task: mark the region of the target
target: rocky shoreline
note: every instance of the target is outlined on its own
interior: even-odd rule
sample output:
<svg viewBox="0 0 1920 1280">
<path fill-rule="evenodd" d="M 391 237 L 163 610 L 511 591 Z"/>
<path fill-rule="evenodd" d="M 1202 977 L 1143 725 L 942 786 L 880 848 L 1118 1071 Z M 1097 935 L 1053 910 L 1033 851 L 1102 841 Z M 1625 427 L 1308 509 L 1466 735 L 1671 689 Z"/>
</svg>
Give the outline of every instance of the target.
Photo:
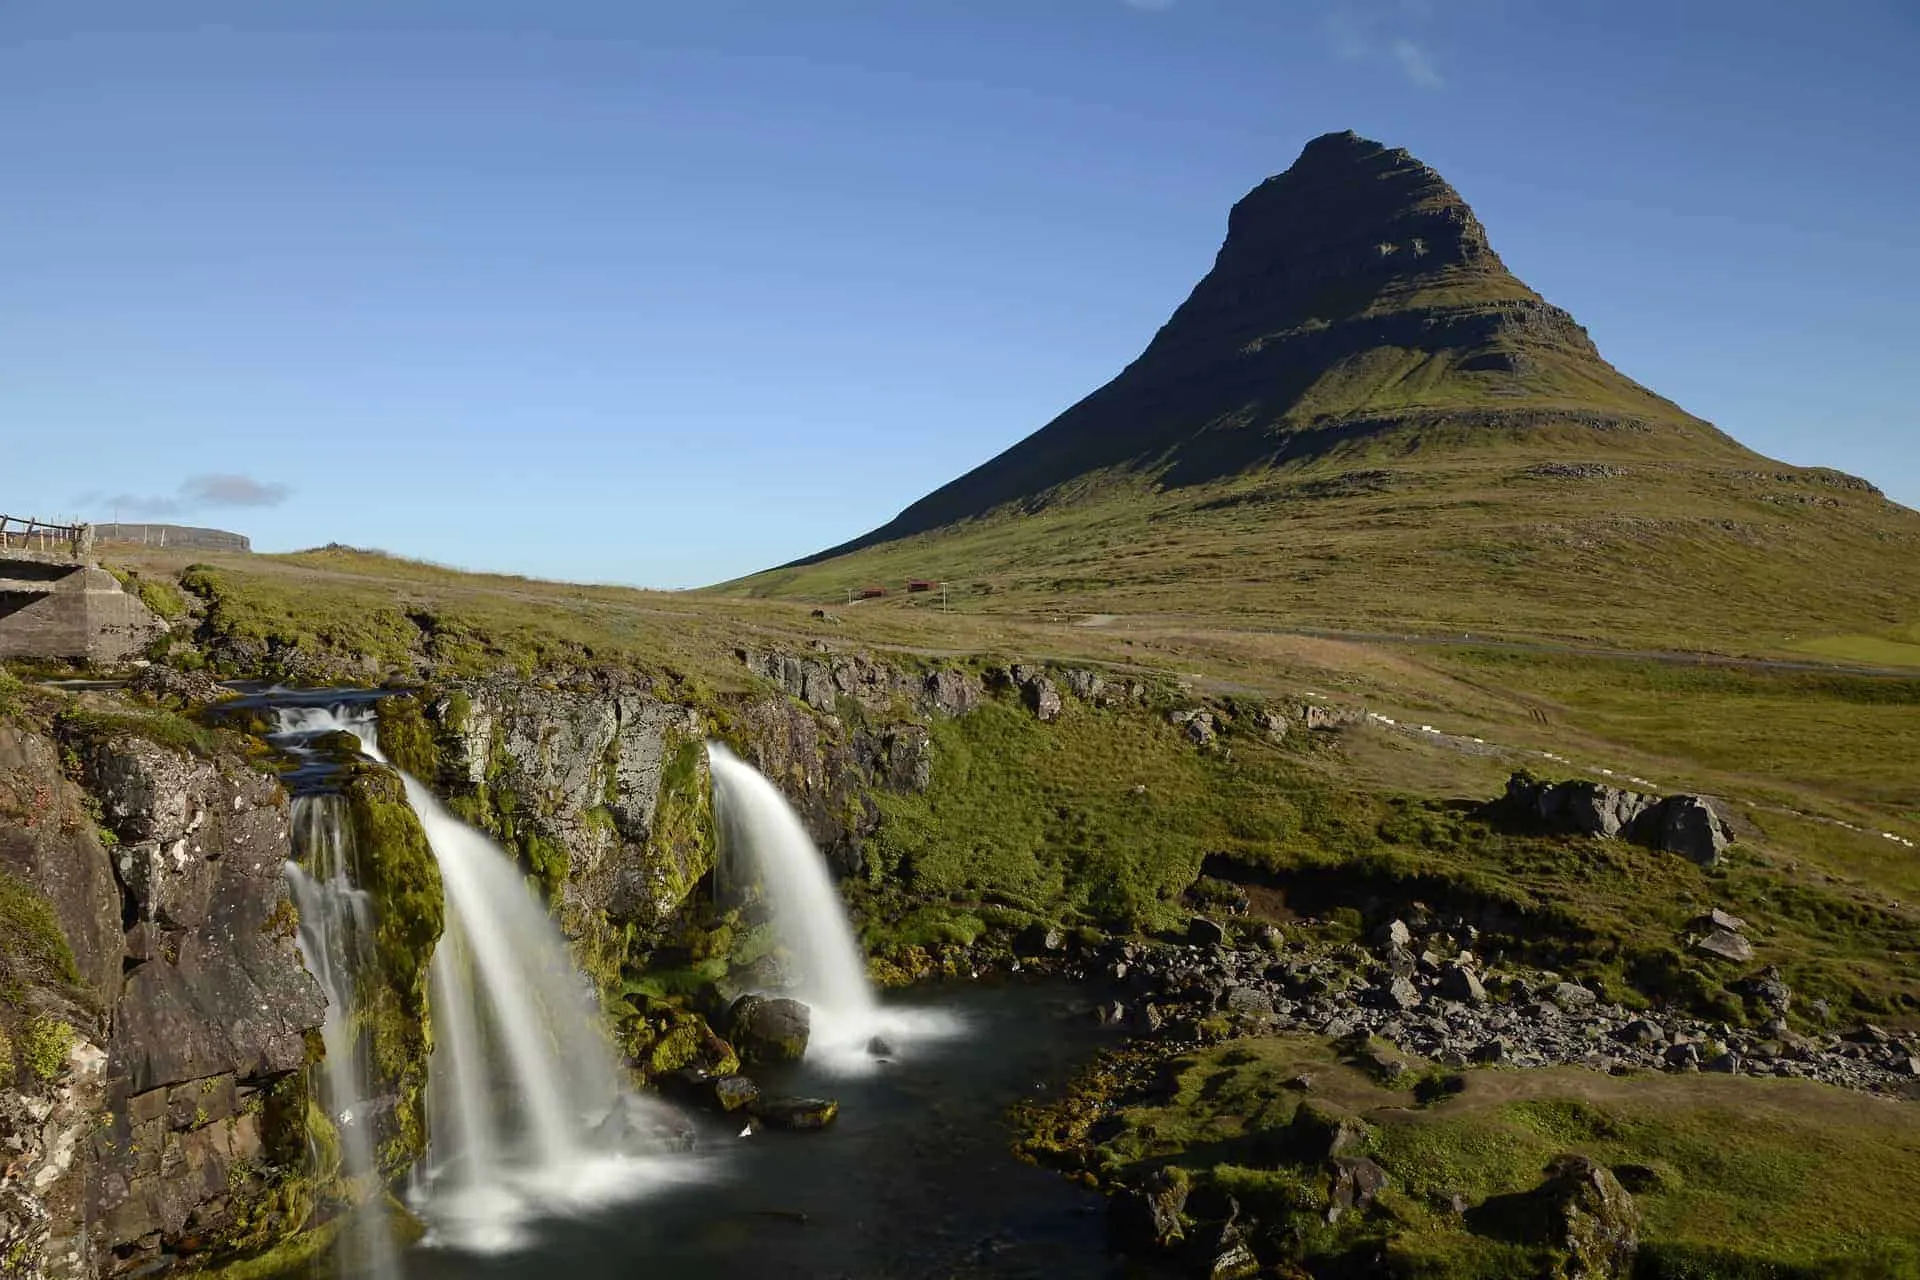
<svg viewBox="0 0 1920 1280">
<path fill-rule="evenodd" d="M 1880 1095 L 1920 1099 L 1920 1035 L 1891 1033 L 1870 1023 L 1812 1033 L 1796 1031 L 1786 1021 L 1794 996 L 1775 971 L 1764 968 L 1734 984 L 1774 1015 L 1756 1028 L 1739 1027 L 1672 1011 L 1630 1009 L 1549 971 L 1512 966 L 1488 967 L 1458 943 L 1472 928 L 1463 922 L 1432 923 L 1420 932 L 1397 918 L 1378 930 L 1372 947 L 1290 944 L 1270 925 L 1259 946 L 1234 946 L 1225 927 L 1197 916 L 1186 943 L 1117 941 L 1069 956 L 1064 935 L 1042 935 L 1013 968 L 1059 972 L 1102 989 L 1098 1019 L 1176 1051 L 1193 1043 L 1258 1032 L 1304 1032 L 1337 1040 L 1378 1041 L 1453 1069 L 1483 1064 L 1527 1068 L 1572 1065 L 1615 1074 L 1708 1072 L 1805 1080 Z M 1714 912 L 1701 943 L 1741 936 L 1738 919 Z M 1827 1011 L 1817 1001 L 1809 1016 L 1824 1020 Z M 1391 1077 L 1396 1069 L 1383 1058 L 1379 1070 Z"/>
</svg>

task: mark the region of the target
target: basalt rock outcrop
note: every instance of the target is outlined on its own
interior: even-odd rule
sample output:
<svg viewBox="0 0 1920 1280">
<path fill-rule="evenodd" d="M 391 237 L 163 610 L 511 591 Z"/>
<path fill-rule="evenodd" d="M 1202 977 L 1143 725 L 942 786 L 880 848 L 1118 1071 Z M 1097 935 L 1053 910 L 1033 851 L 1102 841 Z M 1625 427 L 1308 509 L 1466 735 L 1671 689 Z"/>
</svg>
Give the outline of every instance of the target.
<svg viewBox="0 0 1920 1280">
<path fill-rule="evenodd" d="M 1503 797 L 1487 808 L 1490 817 L 1548 833 L 1623 839 L 1652 848 L 1677 853 L 1703 866 L 1715 866 L 1734 837 L 1730 825 L 1710 798 L 1685 794 L 1656 797 L 1585 780 L 1549 782 L 1518 772 L 1511 777 Z"/>
<path fill-rule="evenodd" d="M 706 804 L 703 722 L 694 709 L 662 700 L 640 687 L 591 684 L 569 689 L 525 681 L 494 680 L 452 684 L 435 689 L 423 700 L 437 754 L 424 750 L 414 767 L 431 770 L 433 786 L 454 800 L 456 809 L 514 845 L 554 890 L 564 913 L 651 928 L 670 916 L 691 885 L 711 867 L 711 849 L 684 809 Z M 397 740 L 387 726 L 400 722 L 403 705 L 387 700 L 381 707 L 382 746 Z"/>
<path fill-rule="evenodd" d="M 760 682 L 756 690 L 698 703 L 643 679 L 593 674 L 571 683 L 513 678 L 448 681 L 379 703 L 381 748 L 399 765 L 427 781 L 460 816 L 492 832 L 542 879 L 580 956 L 609 990 L 624 960 L 667 936 L 682 922 L 683 908 L 714 867 L 716 851 L 705 740 L 722 735 L 782 790 L 838 871 L 851 875 L 862 866 L 861 844 L 880 820 L 870 795 L 876 790 L 923 791 L 932 779 L 931 719 L 972 709 L 986 694 L 981 676 L 956 667 L 909 668 L 853 654 L 796 654 L 741 649 L 739 659 Z"/>
<path fill-rule="evenodd" d="M 11 929 L 21 902 L 47 904 L 44 955 L 71 959 L 23 971 L 17 938 L 8 940 L 10 981 L 0 1019 L 9 1038 L 32 1052 L 0 1081 L 0 1136 L 7 1172 L 0 1221 L 10 1275 L 117 1275 L 197 1254 L 205 1260 L 254 1248 L 300 1225 L 313 1202 L 306 1184 L 307 1115 L 303 1079 L 324 999 L 300 958 L 282 868 L 290 853 L 287 799 L 274 780 L 235 755 L 190 751 L 104 717 L 73 722 L 62 741 L 28 724 L 0 722 L 0 870 L 6 874 Z"/>
</svg>

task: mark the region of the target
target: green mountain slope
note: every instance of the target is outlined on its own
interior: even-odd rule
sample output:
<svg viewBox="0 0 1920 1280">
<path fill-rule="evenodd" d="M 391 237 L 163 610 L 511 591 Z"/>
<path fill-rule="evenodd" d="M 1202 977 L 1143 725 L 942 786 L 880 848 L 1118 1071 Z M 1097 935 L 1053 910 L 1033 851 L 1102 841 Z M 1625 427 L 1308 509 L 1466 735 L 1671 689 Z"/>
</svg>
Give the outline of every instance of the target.
<svg viewBox="0 0 1920 1280">
<path fill-rule="evenodd" d="M 1581 326 L 1506 270 L 1465 201 L 1436 173 L 1407 154 L 1345 132 L 1313 140 L 1293 166 L 1236 204 L 1215 265 L 1135 362 L 1047 426 L 858 539 L 724 588 L 748 593 L 832 599 L 851 587 L 915 576 L 952 581 L 958 600 L 1061 610 L 1221 612 L 1323 624 L 1560 635 L 1650 644 L 1789 649 L 1820 633 L 1891 634 L 1920 615 L 1920 518 L 1853 477 L 1772 462 L 1624 376 L 1602 358 Z"/>
</svg>

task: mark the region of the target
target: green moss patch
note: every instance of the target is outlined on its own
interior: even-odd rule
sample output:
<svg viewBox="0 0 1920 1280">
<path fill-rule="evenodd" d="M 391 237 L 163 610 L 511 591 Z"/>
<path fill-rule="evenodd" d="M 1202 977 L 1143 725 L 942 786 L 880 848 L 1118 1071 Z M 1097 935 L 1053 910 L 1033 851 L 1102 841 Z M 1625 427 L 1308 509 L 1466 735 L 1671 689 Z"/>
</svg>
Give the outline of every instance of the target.
<svg viewBox="0 0 1920 1280">
<path fill-rule="evenodd" d="M 1297 1035 L 1231 1041 L 1174 1061 L 1164 1087 L 1121 1107 L 1105 1125 L 1066 1129 L 1066 1149 L 1098 1180 L 1136 1185 L 1151 1169 L 1173 1165 L 1232 1194 L 1267 1223 L 1323 1206 L 1319 1157 L 1304 1158 L 1297 1141 L 1302 1107 L 1361 1117 L 1371 1133 L 1368 1153 L 1389 1173 L 1391 1191 L 1360 1232 L 1389 1259 L 1387 1275 L 1452 1277 L 1536 1275 L 1545 1256 L 1502 1233 L 1497 1212 L 1505 1200 L 1533 1191 L 1554 1156 L 1577 1151 L 1611 1167 L 1630 1185 L 1644 1219 L 1641 1275 L 1911 1275 L 1920 1207 L 1905 1190 L 1920 1183 L 1920 1109 L 1806 1082 L 1708 1076 L 1620 1079 L 1572 1068 L 1525 1071 L 1478 1069 L 1460 1073 L 1460 1089 L 1421 1100 L 1413 1088 L 1384 1086 L 1323 1041 Z M 1305 1255 L 1354 1247 L 1351 1230 L 1305 1240 Z"/>
<path fill-rule="evenodd" d="M 68 741 L 99 742 L 122 736 L 137 737 L 170 748 L 209 759 L 220 751 L 219 733 L 177 712 L 162 708 L 139 707 L 131 703 L 118 703 L 111 709 L 75 700 L 59 712 L 55 719 L 55 729 Z"/>
<path fill-rule="evenodd" d="M 393 1136 L 381 1153 L 382 1168 L 395 1173 L 425 1150 L 424 1086 L 431 1043 L 427 994 L 428 964 L 444 926 L 443 890 L 433 853 L 408 801 L 399 775 L 384 767 L 362 762 L 352 766 L 343 788 L 360 856 L 360 883 L 374 901 L 378 968 L 361 986 L 359 1015 L 365 1025 L 375 1071 L 399 1099 Z"/>
<path fill-rule="evenodd" d="M 379 746 L 382 753 L 399 768 L 430 786 L 438 779 L 440 772 L 440 755 L 435 730 L 427 719 L 419 701 L 411 695 L 395 695 L 380 699 L 375 705 Z"/>
</svg>

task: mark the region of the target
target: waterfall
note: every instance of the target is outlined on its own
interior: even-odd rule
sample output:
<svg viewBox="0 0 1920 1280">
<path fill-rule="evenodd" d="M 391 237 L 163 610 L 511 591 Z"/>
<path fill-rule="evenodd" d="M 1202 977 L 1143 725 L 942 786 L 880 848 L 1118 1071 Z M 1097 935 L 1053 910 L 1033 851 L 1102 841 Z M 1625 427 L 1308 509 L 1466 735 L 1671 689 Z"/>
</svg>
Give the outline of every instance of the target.
<svg viewBox="0 0 1920 1280">
<path fill-rule="evenodd" d="M 339 1139 L 341 1168 L 356 1207 L 338 1246 L 341 1275 L 372 1280 L 394 1280 L 401 1272 L 374 1157 L 368 1099 L 365 1045 L 351 1023 L 359 982 L 374 972 L 373 921 L 368 896 L 357 887 L 355 850 L 340 795 L 297 797 L 293 803 L 294 851 L 305 862 L 287 862 L 285 872 L 299 917 L 297 944 L 308 967 L 328 997 L 321 1033 L 326 1051 L 318 1087 L 319 1100 L 335 1124 Z"/>
<path fill-rule="evenodd" d="M 881 1007 L 867 975 L 865 960 L 826 862 L 797 813 L 770 780 L 715 741 L 708 748 L 724 855 L 733 874 L 750 873 L 760 880 L 780 939 L 792 957 L 797 979 L 792 993 L 811 1007 L 812 1024 L 808 1056 L 836 1070 L 854 1070 L 874 1061 L 868 1045 L 877 1036 L 896 1052 L 905 1040 L 933 1038 L 953 1033 L 958 1025 L 950 1018 L 930 1012 Z"/>
<path fill-rule="evenodd" d="M 483 1253 L 524 1247 L 538 1220 L 598 1208 L 687 1169 L 667 1169 L 657 1157 L 666 1149 L 685 1146 L 685 1135 L 672 1110 L 624 1088 L 611 1045 L 601 1030 L 594 993 L 572 963 L 563 935 L 510 857 L 485 835 L 454 817 L 420 782 L 401 771 L 405 791 L 438 864 L 444 895 L 444 931 L 429 964 L 428 1002 L 434 1037 L 427 1087 L 428 1155 L 416 1181 L 415 1207 L 429 1227 L 427 1242 Z M 307 707 L 280 711 L 278 737 L 294 738 L 341 730 L 354 734 L 366 755 L 383 762 L 367 711 Z M 339 1003 L 351 1008 L 351 983 Z M 354 910 L 366 913 L 364 894 Z"/>
<path fill-rule="evenodd" d="M 730 858 L 743 853 L 764 886 L 779 936 L 792 954 L 799 974 L 795 994 L 810 1005 L 815 1016 L 815 1037 L 836 1041 L 864 1041 L 876 1032 L 879 1006 L 866 973 L 865 962 L 825 860 L 797 814 L 769 780 L 717 742 L 708 745 L 716 803 Z"/>
</svg>

